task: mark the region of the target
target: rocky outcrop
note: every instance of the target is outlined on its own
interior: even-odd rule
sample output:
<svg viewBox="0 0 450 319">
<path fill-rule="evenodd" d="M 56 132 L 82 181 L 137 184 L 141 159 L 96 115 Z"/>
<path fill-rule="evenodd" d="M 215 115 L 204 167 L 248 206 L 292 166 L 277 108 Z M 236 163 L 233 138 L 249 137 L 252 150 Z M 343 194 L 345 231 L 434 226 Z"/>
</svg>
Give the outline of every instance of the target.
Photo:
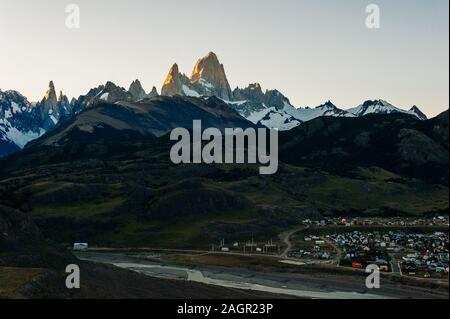
<svg viewBox="0 0 450 319">
<path fill-rule="evenodd" d="M 296 110 L 290 103 L 289 99 L 276 90 L 266 90 L 264 94 L 260 83 L 254 83 L 243 89 L 238 87 L 233 92 L 233 97 L 234 101 L 229 105 L 243 116 L 254 123 L 260 124 L 270 128 L 275 128 L 281 130 L 288 130 L 299 125 L 302 121 L 288 111 L 291 109 Z"/>
<path fill-rule="evenodd" d="M 265 97 L 261 87 L 259 83 L 253 83 L 255 84 L 251 84 L 246 88 L 242 89 L 238 87 L 233 91 L 233 99 L 237 101 L 251 101 L 260 103 L 264 103 Z"/>
<path fill-rule="evenodd" d="M 112 82 L 108 81 L 100 94 L 99 99 L 110 103 L 114 103 L 120 101 L 131 101 L 132 99 L 132 95 L 126 90 L 122 87 L 117 86 L 117 85 Z"/>
<path fill-rule="evenodd" d="M 128 91 L 131 95 L 131 98 L 133 102 L 134 102 L 147 98 L 148 96 L 142 86 L 139 80 L 137 78 L 136 80 L 132 82 L 130 86 Z"/>
<path fill-rule="evenodd" d="M 271 105 L 269 106 L 274 107 L 278 110 L 282 110 L 286 105 L 291 105 L 289 99 L 282 94 L 277 90 L 266 90 L 264 97 L 264 103 L 267 105 Z"/>
<path fill-rule="evenodd" d="M 58 107 L 60 115 L 60 118 L 64 118 L 69 117 L 72 113 L 71 103 L 69 101 L 67 96 L 62 93 L 64 92 L 60 91 L 58 98 Z"/>
<path fill-rule="evenodd" d="M 151 91 L 148 95 L 149 98 L 151 98 L 159 96 L 159 94 L 155 86 L 153 86 Z"/>
<path fill-rule="evenodd" d="M 155 87 L 152 88 L 151 92 L 147 94 L 142 86 L 141 82 L 137 79 L 131 83 L 128 90 L 115 84 L 115 83 L 108 81 L 105 85 L 101 85 L 96 88 L 91 89 L 86 95 L 78 96 L 80 98 L 71 100 L 72 113 L 75 114 L 86 108 L 88 108 L 100 102 L 116 103 L 119 102 L 136 102 L 155 97 L 159 95 Z"/>
</svg>

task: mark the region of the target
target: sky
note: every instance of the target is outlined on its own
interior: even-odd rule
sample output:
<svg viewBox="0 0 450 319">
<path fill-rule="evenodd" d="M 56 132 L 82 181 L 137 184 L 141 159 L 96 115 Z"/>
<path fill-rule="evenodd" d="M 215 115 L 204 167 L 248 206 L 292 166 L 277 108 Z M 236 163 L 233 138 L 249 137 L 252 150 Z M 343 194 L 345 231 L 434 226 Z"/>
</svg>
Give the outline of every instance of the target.
<svg viewBox="0 0 450 319">
<path fill-rule="evenodd" d="M 243 87 L 258 81 L 264 89 L 277 89 L 288 97 L 293 105 L 300 107 L 319 105 L 328 100 L 344 109 L 356 106 L 369 99 L 384 99 L 397 106 L 406 108 L 417 105 L 430 117 L 449 108 L 449 0 L 240 0 L 69 0 L 0 0 L 0 90 L 17 89 L 31 101 L 41 100 L 51 79 L 57 88 L 72 98 L 84 94 L 91 88 L 110 81 L 127 88 L 133 79 L 139 78 L 147 92 L 155 85 L 159 91 L 171 65 L 177 61 L 181 71 L 189 75 L 197 59 L 212 51 L 216 53 L 223 64 L 231 87 Z M 72 2 L 80 7 L 80 29 L 66 28 L 66 6 Z M 372 2 L 380 7 L 380 29 L 369 29 L 366 25 L 366 8 Z"/>
</svg>

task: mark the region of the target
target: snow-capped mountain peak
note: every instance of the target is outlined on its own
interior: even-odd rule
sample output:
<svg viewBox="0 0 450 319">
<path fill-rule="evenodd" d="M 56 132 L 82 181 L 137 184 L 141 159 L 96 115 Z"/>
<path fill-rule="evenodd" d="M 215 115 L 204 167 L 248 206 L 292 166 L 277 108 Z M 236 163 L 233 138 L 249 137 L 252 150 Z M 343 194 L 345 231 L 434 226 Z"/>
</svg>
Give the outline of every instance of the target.
<svg viewBox="0 0 450 319">
<path fill-rule="evenodd" d="M 316 108 L 332 110 L 336 110 L 338 108 L 329 100 L 323 104 L 316 107 Z"/>
<path fill-rule="evenodd" d="M 393 105 L 385 100 L 380 99 L 378 100 L 367 100 L 362 104 L 354 108 L 347 110 L 349 112 L 353 114 L 358 117 L 363 116 L 370 114 L 383 114 L 402 113 L 414 115 L 420 119 L 426 119 L 426 115 L 424 114 L 415 106 L 408 111 L 404 110 Z"/>
<path fill-rule="evenodd" d="M 0 139 L 2 145 L 9 144 L 8 149 L 13 148 L 20 148 L 25 147 L 26 143 L 42 135 L 45 131 L 42 126 L 39 110 L 31 105 L 31 104 L 23 95 L 16 91 L 10 90 L 4 92 L 0 90 Z M 3 150 L 1 153 L 5 153 Z"/>
<path fill-rule="evenodd" d="M 395 107 L 391 104 L 386 101 L 382 100 L 367 100 L 362 104 L 355 108 L 354 108 L 347 110 L 351 113 L 355 114 L 357 116 L 363 116 L 369 114 L 375 113 L 376 114 L 389 114 L 395 112 L 400 112 L 401 110 Z"/>
</svg>

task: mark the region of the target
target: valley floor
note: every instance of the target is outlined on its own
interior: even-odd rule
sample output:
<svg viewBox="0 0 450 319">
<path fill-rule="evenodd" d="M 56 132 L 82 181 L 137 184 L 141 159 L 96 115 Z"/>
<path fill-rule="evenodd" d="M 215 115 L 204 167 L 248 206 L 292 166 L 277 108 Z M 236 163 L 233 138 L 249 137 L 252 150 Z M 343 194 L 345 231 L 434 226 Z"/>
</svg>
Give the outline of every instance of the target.
<svg viewBox="0 0 450 319">
<path fill-rule="evenodd" d="M 248 268 L 216 266 L 212 265 L 184 265 L 177 263 L 158 262 L 154 260 L 145 260 L 141 258 L 134 258 L 124 253 L 98 253 L 85 252 L 76 254 L 78 258 L 99 263 L 112 265 L 122 268 L 131 270 L 150 277 L 162 278 L 201 283 L 216 286 L 277 294 L 293 297 L 308 298 L 335 299 L 411 299 L 448 298 L 448 293 L 428 290 L 403 286 L 390 280 L 383 280 L 381 289 L 376 290 L 367 289 L 365 285 L 365 276 L 336 272 L 311 271 L 305 272 L 281 272 L 270 270 L 258 271 Z"/>
<path fill-rule="evenodd" d="M 266 299 L 281 298 L 281 295 L 264 292 L 214 286 L 195 282 L 187 282 L 165 278 L 150 277 L 136 272 L 104 264 L 79 261 L 81 271 L 80 282 L 80 289 L 67 289 L 64 284 L 67 275 L 62 271 L 57 271 L 49 269 L 42 269 L 15 267 L 0 267 L 0 299 L 106 299 L 223 299 Z"/>
</svg>

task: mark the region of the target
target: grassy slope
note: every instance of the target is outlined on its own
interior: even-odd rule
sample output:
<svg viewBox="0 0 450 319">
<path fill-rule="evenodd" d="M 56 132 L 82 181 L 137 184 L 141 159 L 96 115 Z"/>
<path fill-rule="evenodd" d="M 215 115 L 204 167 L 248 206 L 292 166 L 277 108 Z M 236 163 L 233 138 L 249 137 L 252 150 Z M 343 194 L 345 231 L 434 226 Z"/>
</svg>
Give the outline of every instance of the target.
<svg viewBox="0 0 450 319">
<path fill-rule="evenodd" d="M 179 207 L 178 217 L 168 221 L 160 218 L 152 219 L 142 219 L 132 211 L 125 211 L 118 214 L 114 213 L 126 200 L 127 192 L 114 190 L 110 194 L 95 200 L 48 204 L 37 204 L 33 206 L 32 213 L 37 220 L 51 220 L 56 217 L 64 217 L 71 223 L 82 225 L 81 228 L 87 228 L 86 224 L 111 222 L 115 227 L 101 229 L 88 239 L 100 245 L 126 246 L 207 247 L 211 241 L 205 240 L 203 232 L 207 226 L 219 223 L 232 224 L 248 224 L 259 222 L 268 216 L 262 216 L 260 211 L 270 211 L 271 218 L 297 220 L 310 214 L 335 212 L 344 215 L 349 211 L 360 215 L 379 214 L 388 209 L 400 214 L 411 215 L 419 215 L 448 208 L 448 189 L 443 186 L 424 186 L 413 180 L 405 180 L 396 175 L 381 169 L 376 169 L 359 171 L 354 177 L 341 177 L 322 172 L 310 172 L 302 168 L 285 166 L 280 177 L 269 178 L 254 176 L 234 181 L 217 181 L 213 179 L 204 179 L 200 185 L 205 189 L 213 189 L 217 191 L 232 191 L 248 199 L 252 206 L 246 208 L 197 216 L 189 212 L 183 212 L 183 203 Z M 70 229 L 52 229 L 50 235 L 61 241 L 71 242 L 75 239 Z M 267 236 L 273 236 L 281 229 L 275 227 L 266 229 Z M 43 192 L 39 191 L 32 195 L 37 201 Z M 163 198 L 165 194 L 161 194 L 159 198 Z"/>
<path fill-rule="evenodd" d="M 48 237 L 62 243 L 70 243 L 76 241 L 88 241 L 94 245 L 131 246 L 198 247 L 204 248 L 224 237 L 234 236 L 231 240 L 248 239 L 252 236 L 266 240 L 305 218 L 318 217 L 325 215 L 420 215 L 448 210 L 448 186 L 427 184 L 410 178 L 406 178 L 379 168 L 356 169 L 352 173 L 339 176 L 321 170 L 280 164 L 279 172 L 272 176 L 259 176 L 256 166 L 240 165 L 220 165 L 216 166 L 194 165 L 173 166 L 166 158 L 165 147 L 146 146 L 139 145 L 125 156 L 113 154 L 104 159 L 84 159 L 68 162 L 44 163 L 31 168 L 18 160 L 16 166 L 5 171 L 0 179 L 0 200 L 10 202 L 11 206 L 30 211 L 40 227 Z M 33 157 L 20 159 L 33 161 Z"/>
<path fill-rule="evenodd" d="M 359 170 L 353 177 L 342 177 L 323 172 L 308 172 L 303 168 L 284 166 L 284 175 L 289 177 L 280 180 L 266 179 L 259 177 L 252 177 L 245 180 L 233 182 L 209 182 L 213 185 L 219 185 L 225 189 L 232 189 L 241 191 L 257 205 L 272 207 L 283 207 L 304 208 L 312 205 L 318 209 L 340 211 L 357 210 L 361 215 L 386 208 L 401 212 L 408 215 L 418 215 L 448 208 L 449 197 L 447 187 L 439 185 L 426 186 L 412 179 L 403 179 L 399 176 L 382 169 L 376 168 Z"/>
</svg>

